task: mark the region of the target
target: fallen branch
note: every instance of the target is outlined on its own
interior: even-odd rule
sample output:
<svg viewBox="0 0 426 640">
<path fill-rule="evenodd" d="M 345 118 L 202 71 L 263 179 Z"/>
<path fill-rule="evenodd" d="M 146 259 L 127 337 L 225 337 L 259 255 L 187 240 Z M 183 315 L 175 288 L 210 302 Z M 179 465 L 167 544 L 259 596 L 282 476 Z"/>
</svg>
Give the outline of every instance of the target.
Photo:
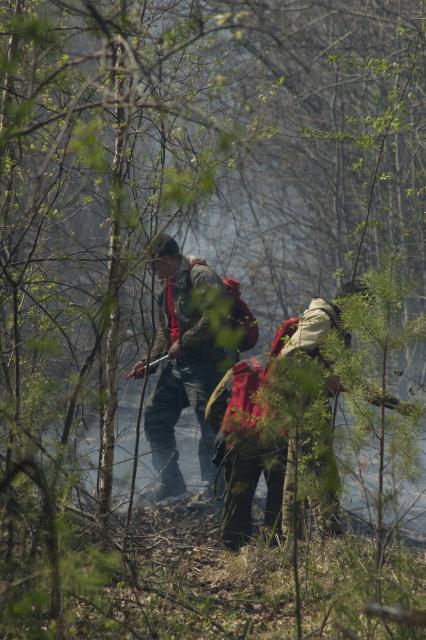
<svg viewBox="0 0 426 640">
<path fill-rule="evenodd" d="M 403 609 L 400 605 L 391 606 L 387 606 L 376 603 L 369 603 L 363 610 L 364 613 L 369 616 L 378 618 L 384 621 L 394 622 L 402 625 L 426 628 L 426 611 L 411 609 L 413 610 Z"/>
</svg>

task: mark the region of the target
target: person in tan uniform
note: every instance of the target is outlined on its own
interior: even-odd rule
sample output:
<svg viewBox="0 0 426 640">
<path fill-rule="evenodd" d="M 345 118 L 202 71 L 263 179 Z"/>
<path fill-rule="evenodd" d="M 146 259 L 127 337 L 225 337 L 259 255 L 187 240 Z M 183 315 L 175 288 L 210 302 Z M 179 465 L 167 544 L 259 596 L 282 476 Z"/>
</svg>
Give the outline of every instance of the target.
<svg viewBox="0 0 426 640">
<path fill-rule="evenodd" d="M 371 295 L 362 281 L 344 283 L 335 294 L 335 302 L 329 302 L 323 298 L 314 298 L 301 316 L 295 333 L 284 345 L 277 359 L 287 360 L 289 366 L 286 372 L 291 376 L 292 360 L 297 366 L 305 357 L 314 358 L 323 368 L 323 414 L 318 416 L 318 424 L 312 428 L 312 419 L 309 430 L 304 428 L 304 423 L 310 407 L 310 401 L 306 398 L 306 406 L 299 409 L 300 419 L 298 427 L 289 433 L 288 446 L 288 453 L 284 486 L 282 515 L 283 531 L 287 533 L 296 531 L 299 537 L 304 537 L 304 526 L 307 520 L 308 506 L 318 513 L 317 524 L 324 535 L 340 535 L 342 531 L 339 504 L 341 485 L 333 447 L 333 433 L 334 429 L 332 405 L 340 392 L 346 390 L 342 387 L 338 376 L 326 373 L 333 363 L 325 360 L 321 352 L 321 347 L 327 335 L 333 330 L 338 331 L 348 349 L 351 344 L 351 336 L 344 328 L 340 318 L 339 302 L 351 294 L 360 293 Z M 384 397 L 370 384 L 371 394 L 368 402 L 379 407 L 384 403 L 385 407 L 397 411 L 403 415 L 408 415 L 416 408 L 412 403 L 402 401 L 388 394 Z M 297 469 L 302 461 L 301 471 L 309 472 L 316 481 L 315 495 L 299 498 L 300 493 L 297 489 Z"/>
<path fill-rule="evenodd" d="M 283 497 L 282 520 L 284 533 L 292 533 L 296 525 L 298 537 L 303 537 L 307 503 L 313 504 L 315 500 L 297 499 L 297 463 L 303 459 L 304 467 L 317 481 L 316 507 L 319 512 L 318 525 L 324 534 L 338 535 L 342 532 L 339 513 L 339 495 L 341 487 L 337 466 L 333 450 L 333 430 L 330 400 L 336 397 L 340 389 L 340 383 L 337 376 L 325 374 L 324 403 L 325 411 L 317 420 L 321 421 L 314 433 L 304 426 L 305 418 L 310 402 L 307 397 L 305 406 L 301 411 L 299 428 L 290 432 L 288 438 L 288 452 Z M 334 329 L 340 332 L 347 346 L 350 346 L 351 336 L 343 328 L 340 322 L 340 311 L 337 305 L 319 297 L 313 298 L 308 308 L 303 312 L 294 335 L 284 345 L 277 359 L 292 359 L 297 367 L 306 357 L 315 358 L 327 369 L 331 363 L 326 362 L 319 351 L 324 338 Z M 288 362 L 290 376 L 292 363 Z M 339 295 L 346 294 L 344 289 Z"/>
</svg>

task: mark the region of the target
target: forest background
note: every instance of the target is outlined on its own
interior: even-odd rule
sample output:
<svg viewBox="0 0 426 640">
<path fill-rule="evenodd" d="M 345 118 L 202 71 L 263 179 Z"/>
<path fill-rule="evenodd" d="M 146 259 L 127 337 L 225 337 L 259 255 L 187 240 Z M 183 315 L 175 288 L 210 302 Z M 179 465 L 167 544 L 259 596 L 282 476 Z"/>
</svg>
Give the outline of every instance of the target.
<svg viewBox="0 0 426 640">
<path fill-rule="evenodd" d="M 204 253 L 219 273 L 240 277 L 244 296 L 259 320 L 262 338 L 257 352 L 265 352 L 278 322 L 304 309 L 312 294 L 331 296 L 338 283 L 386 264 L 390 254 L 398 254 L 404 281 L 416 283 L 397 303 L 402 325 L 425 311 L 426 287 L 424 117 L 425 113 L 424 0 L 295 1 L 120 0 L 116 2 L 14 0 L 1 3 L 0 97 L 1 229 L 1 314 L 0 319 L 2 550 L 5 637 L 73 637 L 76 605 L 101 609 L 106 627 L 92 637 L 107 637 L 108 625 L 122 625 L 98 594 L 119 573 L 117 556 L 97 550 L 114 547 L 132 578 L 132 590 L 139 584 L 129 554 L 134 551 L 134 523 L 137 464 L 132 466 L 120 525 L 111 523 L 114 500 L 114 448 L 120 433 L 117 411 L 123 372 L 149 348 L 155 323 L 155 285 L 146 264 L 146 242 L 162 230 L 176 234 L 185 250 Z M 390 359 L 391 385 L 403 398 L 423 391 L 426 369 L 424 344 L 407 342 Z M 99 433 L 99 461 L 95 490 L 88 489 L 76 446 L 83 432 L 96 423 Z M 125 631 L 131 637 L 162 637 L 145 601 L 142 619 Z M 135 460 L 139 457 L 140 427 L 147 383 L 137 393 Z M 85 544 L 82 533 L 91 517 L 93 527 Z M 192 637 L 203 637 L 197 626 Z"/>
</svg>

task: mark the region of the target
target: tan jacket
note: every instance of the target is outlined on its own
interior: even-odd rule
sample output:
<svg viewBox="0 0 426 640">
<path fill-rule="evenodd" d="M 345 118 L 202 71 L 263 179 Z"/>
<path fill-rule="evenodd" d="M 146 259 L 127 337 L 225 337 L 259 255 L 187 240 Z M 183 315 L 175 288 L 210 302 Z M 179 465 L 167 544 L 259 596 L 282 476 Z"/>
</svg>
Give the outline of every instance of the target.
<svg viewBox="0 0 426 640">
<path fill-rule="evenodd" d="M 321 343 L 332 327 L 339 319 L 335 308 L 323 298 L 313 298 L 307 310 L 306 308 L 299 321 L 296 331 L 284 346 L 278 356 L 280 358 L 288 355 L 297 350 L 303 350 L 311 353 L 317 350 Z"/>
</svg>

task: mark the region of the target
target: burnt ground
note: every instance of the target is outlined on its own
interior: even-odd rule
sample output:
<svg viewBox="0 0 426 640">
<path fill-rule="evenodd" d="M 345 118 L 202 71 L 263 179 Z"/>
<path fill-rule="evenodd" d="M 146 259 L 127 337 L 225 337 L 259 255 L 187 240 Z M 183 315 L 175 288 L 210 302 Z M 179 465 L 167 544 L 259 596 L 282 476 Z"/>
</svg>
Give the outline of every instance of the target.
<svg viewBox="0 0 426 640">
<path fill-rule="evenodd" d="M 208 503 L 198 509 L 191 496 L 171 503 L 147 507 L 136 506 L 131 535 L 131 555 L 135 580 L 129 580 L 128 573 L 105 590 L 109 609 L 102 622 L 97 614 L 87 617 L 87 607 L 82 614 L 82 626 L 77 637 L 106 639 L 119 637 L 167 640 L 220 638 L 258 640 L 295 638 L 295 617 L 294 578 L 291 543 L 284 540 L 275 548 L 266 547 L 260 536 L 237 554 L 226 551 L 220 543 L 218 528 L 219 519 L 218 506 Z M 339 539 L 321 539 L 316 533 L 299 547 L 303 638 L 339 638 L 336 625 L 342 623 L 356 635 L 346 637 L 364 638 L 363 629 L 357 629 L 362 608 L 373 581 L 370 569 L 374 564 L 374 531 L 360 518 L 349 515 L 346 535 Z M 395 602 L 404 589 L 413 594 L 418 606 L 426 609 L 420 594 L 426 593 L 425 560 L 425 537 L 404 531 L 404 548 L 410 547 L 412 555 L 388 563 L 390 591 L 384 601 Z M 197 448 L 198 431 L 189 412 L 185 412 L 176 430 L 183 472 L 190 492 L 200 489 Z M 134 408 L 129 401 L 127 430 L 122 431 L 122 461 L 118 458 L 117 476 L 123 479 L 123 505 L 126 501 L 130 459 L 133 448 L 133 426 Z M 139 496 L 153 479 L 149 466 L 149 447 L 142 437 L 140 449 Z M 258 496 L 254 510 L 255 521 L 260 522 L 262 501 Z M 401 562 L 408 574 L 406 585 L 400 569 Z M 390 637 L 378 629 L 373 638 Z"/>
<path fill-rule="evenodd" d="M 238 553 L 232 553 L 224 549 L 219 540 L 219 507 L 209 503 L 200 506 L 190 497 L 170 504 L 140 509 L 135 517 L 135 523 L 139 534 L 135 540 L 139 555 L 139 563 L 148 563 L 152 572 L 149 580 L 157 593 L 158 603 L 164 597 L 162 605 L 163 617 L 159 634 L 160 638 L 185 637 L 189 638 L 230 637 L 271 637 L 271 631 L 288 625 L 293 616 L 293 596 L 288 591 L 288 571 L 283 571 L 283 565 L 287 564 L 281 548 L 269 549 L 258 539 Z M 254 510 L 257 516 L 261 515 L 261 502 L 257 501 Z M 264 578 L 269 569 L 271 573 L 269 587 L 265 582 Z M 173 629 L 176 625 L 180 628 L 177 636 Z M 277 587 L 282 580 L 282 589 Z"/>
<path fill-rule="evenodd" d="M 137 589 L 132 590 L 127 582 L 119 583 L 112 591 L 117 619 L 123 618 L 131 631 L 123 637 L 157 638 L 161 640 L 217 638 L 275 640 L 295 637 L 294 569 L 292 563 L 292 547 L 289 541 L 282 540 L 273 548 L 266 546 L 260 535 L 238 553 L 229 552 L 221 546 L 218 529 L 219 519 L 218 507 L 211 503 L 196 505 L 192 496 L 167 504 L 141 508 L 135 512 L 132 536 Z M 315 532 L 299 546 L 299 574 L 302 604 L 303 638 L 323 638 L 358 637 L 341 635 L 336 626 L 355 625 L 365 601 L 365 584 L 357 593 L 360 566 L 364 572 L 374 556 L 374 533 L 367 525 L 353 518 L 348 518 L 346 535 L 336 539 L 323 539 Z M 410 584 L 419 586 L 419 593 L 426 593 L 425 541 L 411 537 L 405 539 L 414 549 L 410 552 L 413 563 Z M 262 502 L 256 499 L 254 514 L 259 528 Z M 348 598 L 356 614 L 352 620 L 347 611 Z M 389 560 L 390 581 L 395 579 L 395 568 Z M 384 638 L 379 628 L 374 637 Z M 397 541 L 389 539 L 391 550 Z M 398 563 L 402 551 L 397 550 Z M 395 553 L 389 550 L 389 559 Z"/>
</svg>

